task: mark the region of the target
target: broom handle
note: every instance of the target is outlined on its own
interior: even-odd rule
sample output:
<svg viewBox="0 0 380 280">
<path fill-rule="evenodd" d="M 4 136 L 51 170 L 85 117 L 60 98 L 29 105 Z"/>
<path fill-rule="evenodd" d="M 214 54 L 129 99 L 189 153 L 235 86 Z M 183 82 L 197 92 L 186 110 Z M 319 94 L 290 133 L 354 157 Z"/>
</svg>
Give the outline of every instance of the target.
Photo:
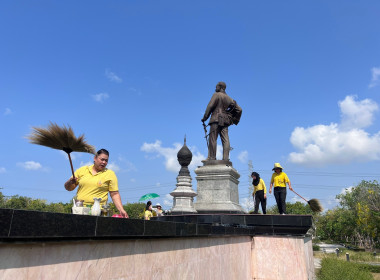
<svg viewBox="0 0 380 280">
<path fill-rule="evenodd" d="M 68 156 L 70 163 L 72 173 L 73 177 L 74 178 L 75 178 L 73 166 L 71 158 L 70 153 L 66 153 L 68 154 Z"/>
<path fill-rule="evenodd" d="M 292 189 L 293 192 L 303 199 L 308 203 L 310 203 L 308 201 L 296 192 L 293 190 Z"/>
</svg>

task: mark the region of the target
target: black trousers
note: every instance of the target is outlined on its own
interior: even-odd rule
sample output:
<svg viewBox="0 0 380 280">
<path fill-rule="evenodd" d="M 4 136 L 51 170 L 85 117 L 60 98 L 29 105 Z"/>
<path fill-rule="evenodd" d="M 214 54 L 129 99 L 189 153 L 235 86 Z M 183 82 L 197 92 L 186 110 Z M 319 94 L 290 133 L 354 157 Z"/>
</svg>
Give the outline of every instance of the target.
<svg viewBox="0 0 380 280">
<path fill-rule="evenodd" d="M 264 190 L 260 190 L 255 193 L 255 205 L 254 214 L 257 214 L 259 209 L 259 205 L 261 202 L 261 207 L 263 214 L 266 214 L 266 199 L 264 197 Z"/>
<path fill-rule="evenodd" d="M 228 126 L 219 126 L 218 123 L 211 123 L 210 126 L 208 153 L 208 159 L 214 160 L 216 159 L 217 141 L 218 133 L 220 136 L 223 148 L 223 160 L 229 160 L 230 144 L 228 132 Z"/>
<path fill-rule="evenodd" d="M 286 214 L 286 196 L 287 190 L 286 192 L 286 187 L 274 187 L 274 194 L 276 201 L 279 213 L 282 214 Z"/>
</svg>

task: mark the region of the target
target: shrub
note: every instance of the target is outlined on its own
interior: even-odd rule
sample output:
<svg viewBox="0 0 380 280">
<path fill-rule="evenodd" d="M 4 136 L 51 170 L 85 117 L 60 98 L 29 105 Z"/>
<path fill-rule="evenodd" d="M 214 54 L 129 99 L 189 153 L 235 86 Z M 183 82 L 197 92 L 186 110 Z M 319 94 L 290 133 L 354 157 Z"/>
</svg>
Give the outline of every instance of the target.
<svg viewBox="0 0 380 280">
<path fill-rule="evenodd" d="M 311 247 L 313 247 L 313 251 L 320 251 L 320 246 L 316 244 L 312 244 L 314 245 Z"/>
</svg>

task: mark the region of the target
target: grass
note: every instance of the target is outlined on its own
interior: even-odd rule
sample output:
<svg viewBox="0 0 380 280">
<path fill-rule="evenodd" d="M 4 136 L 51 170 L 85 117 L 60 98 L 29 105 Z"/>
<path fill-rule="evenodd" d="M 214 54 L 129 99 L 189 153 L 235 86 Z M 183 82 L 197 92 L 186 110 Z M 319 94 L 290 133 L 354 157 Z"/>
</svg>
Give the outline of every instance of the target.
<svg viewBox="0 0 380 280">
<path fill-rule="evenodd" d="M 339 258 L 338 259 L 342 260 L 346 260 L 346 253 L 349 253 L 350 261 L 355 262 L 367 262 L 380 263 L 380 258 L 379 253 L 376 257 L 370 252 L 356 252 L 351 250 L 345 249 L 341 249 L 339 254 Z M 321 251 L 314 251 L 314 256 L 318 258 L 322 258 L 326 256 L 333 257 L 337 258 L 335 253 L 326 254 Z"/>
<path fill-rule="evenodd" d="M 330 257 L 326 257 L 322 259 L 321 268 L 318 274 L 318 280 L 343 280 L 341 279 L 348 280 L 373 280 L 374 278 L 373 274 L 370 273 L 372 272 L 370 269 L 371 266 L 350 262 L 344 261 L 336 258 Z"/>
<path fill-rule="evenodd" d="M 314 251 L 314 257 L 321 259 L 321 269 L 317 271 L 317 275 L 319 280 L 336 280 L 340 279 L 349 280 L 353 279 L 358 280 L 364 280 L 369 279 L 380 280 L 380 265 L 371 265 L 367 263 L 380 263 L 380 256 L 373 256 L 373 253 L 369 252 L 360 252 L 344 249 L 342 249 L 339 254 L 338 258 L 335 253 L 326 254 L 321 251 Z M 350 262 L 346 262 L 346 253 L 349 253 L 350 257 Z"/>
</svg>

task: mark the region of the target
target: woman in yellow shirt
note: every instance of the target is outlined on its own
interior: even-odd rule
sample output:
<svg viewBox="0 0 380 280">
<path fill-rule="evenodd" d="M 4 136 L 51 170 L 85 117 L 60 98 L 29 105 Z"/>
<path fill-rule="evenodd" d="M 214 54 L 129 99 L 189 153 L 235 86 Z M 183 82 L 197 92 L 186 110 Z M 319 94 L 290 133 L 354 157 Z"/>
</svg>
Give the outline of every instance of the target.
<svg viewBox="0 0 380 280">
<path fill-rule="evenodd" d="M 156 216 L 156 215 L 155 211 L 152 211 L 152 202 L 150 201 L 148 201 L 145 208 L 144 217 L 145 220 L 150 220 L 151 217 Z"/>
<path fill-rule="evenodd" d="M 273 185 L 274 185 L 274 194 L 276 201 L 279 213 L 284 215 L 285 213 L 286 215 L 286 184 L 288 184 L 290 190 L 293 190 L 289 179 L 286 173 L 281 171 L 283 169 L 280 164 L 281 163 L 276 163 L 275 162 L 273 170 L 274 172 L 271 179 L 269 194 L 270 192 L 271 194 Z"/>
<path fill-rule="evenodd" d="M 260 175 L 256 172 L 252 172 L 251 176 L 253 180 L 252 185 L 253 183 L 254 189 L 253 194 L 253 198 L 255 202 L 255 206 L 253 214 L 258 214 L 259 205 L 261 202 L 261 207 L 263 214 L 266 214 L 266 187 L 264 181 L 260 177 Z"/>
</svg>

